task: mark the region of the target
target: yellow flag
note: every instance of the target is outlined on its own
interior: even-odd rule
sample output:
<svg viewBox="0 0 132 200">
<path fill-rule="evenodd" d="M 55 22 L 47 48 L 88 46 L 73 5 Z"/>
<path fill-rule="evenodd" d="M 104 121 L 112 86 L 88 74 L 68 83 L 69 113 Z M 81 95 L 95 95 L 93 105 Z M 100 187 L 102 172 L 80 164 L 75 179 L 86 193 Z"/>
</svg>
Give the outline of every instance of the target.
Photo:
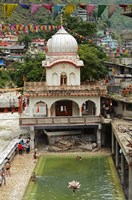
<svg viewBox="0 0 132 200">
<path fill-rule="evenodd" d="M 65 14 L 68 15 L 72 14 L 76 8 L 76 5 L 74 4 L 69 4 L 71 5 L 66 5 L 65 8 Z"/>
<path fill-rule="evenodd" d="M 11 15 L 17 6 L 19 4 L 3 4 L 3 13 L 6 18 L 8 18 L 10 15 L 11 17 Z"/>
<path fill-rule="evenodd" d="M 130 9 L 132 13 L 132 4 L 128 5 L 128 6 Z"/>
</svg>

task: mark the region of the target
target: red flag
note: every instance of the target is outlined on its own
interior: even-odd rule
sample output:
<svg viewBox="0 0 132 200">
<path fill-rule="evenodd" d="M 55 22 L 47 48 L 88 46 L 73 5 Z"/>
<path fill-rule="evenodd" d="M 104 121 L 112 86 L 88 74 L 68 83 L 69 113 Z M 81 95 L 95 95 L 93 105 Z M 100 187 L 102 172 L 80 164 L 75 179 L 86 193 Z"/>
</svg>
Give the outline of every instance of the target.
<svg viewBox="0 0 132 200">
<path fill-rule="evenodd" d="M 87 5 L 85 4 L 83 4 L 79 3 L 78 6 L 83 9 L 86 9 Z"/>
<path fill-rule="evenodd" d="M 128 6 L 129 5 L 123 4 L 119 4 L 120 7 L 123 8 L 124 12 L 125 12 Z"/>
<path fill-rule="evenodd" d="M 87 5 L 87 14 L 90 15 L 91 15 L 96 6 L 92 4 L 88 4 L 90 5 Z"/>
<path fill-rule="evenodd" d="M 42 8 L 43 7 L 50 11 L 51 13 L 52 11 L 53 4 L 42 4 Z"/>
</svg>

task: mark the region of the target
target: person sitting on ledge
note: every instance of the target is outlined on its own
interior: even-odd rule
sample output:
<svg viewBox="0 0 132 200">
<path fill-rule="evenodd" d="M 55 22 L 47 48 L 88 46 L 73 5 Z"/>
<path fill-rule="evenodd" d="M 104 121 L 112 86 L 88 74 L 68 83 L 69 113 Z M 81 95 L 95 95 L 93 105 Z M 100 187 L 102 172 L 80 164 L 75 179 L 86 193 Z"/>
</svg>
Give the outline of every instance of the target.
<svg viewBox="0 0 132 200">
<path fill-rule="evenodd" d="M 35 148 L 33 156 L 34 159 L 40 158 L 39 157 L 37 154 L 37 150 Z"/>
<path fill-rule="evenodd" d="M 77 156 L 76 158 L 77 160 L 81 160 L 81 156 Z"/>
<path fill-rule="evenodd" d="M 31 179 L 34 183 L 36 180 L 36 175 L 34 171 L 31 177 Z"/>
</svg>

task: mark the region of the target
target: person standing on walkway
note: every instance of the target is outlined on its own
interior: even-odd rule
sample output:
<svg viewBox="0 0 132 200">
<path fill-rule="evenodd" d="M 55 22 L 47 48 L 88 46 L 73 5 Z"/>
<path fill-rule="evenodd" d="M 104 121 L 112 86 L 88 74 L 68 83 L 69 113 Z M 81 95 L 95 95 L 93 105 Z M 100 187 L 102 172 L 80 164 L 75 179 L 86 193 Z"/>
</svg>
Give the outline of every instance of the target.
<svg viewBox="0 0 132 200">
<path fill-rule="evenodd" d="M 30 151 L 30 141 L 27 140 L 27 141 L 25 145 L 26 149 L 26 150 L 27 155 Z"/>
<path fill-rule="evenodd" d="M 5 186 L 6 185 L 6 181 L 5 172 L 5 168 L 3 166 L 1 170 L 2 183 L 3 185 L 3 182 Z"/>
<path fill-rule="evenodd" d="M 6 174 L 7 176 L 11 176 L 10 170 L 11 166 L 9 159 L 8 159 L 5 164 Z"/>
<path fill-rule="evenodd" d="M 2 181 L 1 170 L 0 173 L 0 188 L 2 185 Z"/>
<path fill-rule="evenodd" d="M 18 151 L 21 156 L 23 153 L 24 148 L 22 144 L 20 142 L 18 145 Z"/>
</svg>

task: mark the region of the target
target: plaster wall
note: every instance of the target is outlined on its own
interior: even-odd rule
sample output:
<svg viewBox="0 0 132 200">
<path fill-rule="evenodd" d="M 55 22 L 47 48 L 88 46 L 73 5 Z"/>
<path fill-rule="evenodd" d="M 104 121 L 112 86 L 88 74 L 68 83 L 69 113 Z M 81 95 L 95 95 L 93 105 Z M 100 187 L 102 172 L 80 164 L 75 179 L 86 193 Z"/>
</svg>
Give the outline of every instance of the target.
<svg viewBox="0 0 132 200">
<path fill-rule="evenodd" d="M 128 111 L 126 110 L 124 111 L 123 112 L 123 116 L 131 117 L 132 119 L 132 111 Z"/>
<path fill-rule="evenodd" d="M 115 113 L 123 116 L 132 117 L 132 111 L 130 111 L 126 110 L 126 105 L 124 105 L 124 111 L 123 108 L 123 103 L 122 102 L 118 102 L 118 107 L 114 107 Z"/>
<path fill-rule="evenodd" d="M 121 115 L 123 114 L 123 107 L 121 102 L 118 102 L 118 106 L 116 107 L 114 107 L 115 113 Z"/>
<path fill-rule="evenodd" d="M 65 73 L 67 76 L 67 85 L 80 85 L 80 68 L 76 68 L 76 67 L 68 63 L 61 63 L 46 69 L 46 81 L 47 85 L 51 86 L 54 85 L 60 85 L 60 78 L 62 73 Z"/>
</svg>

